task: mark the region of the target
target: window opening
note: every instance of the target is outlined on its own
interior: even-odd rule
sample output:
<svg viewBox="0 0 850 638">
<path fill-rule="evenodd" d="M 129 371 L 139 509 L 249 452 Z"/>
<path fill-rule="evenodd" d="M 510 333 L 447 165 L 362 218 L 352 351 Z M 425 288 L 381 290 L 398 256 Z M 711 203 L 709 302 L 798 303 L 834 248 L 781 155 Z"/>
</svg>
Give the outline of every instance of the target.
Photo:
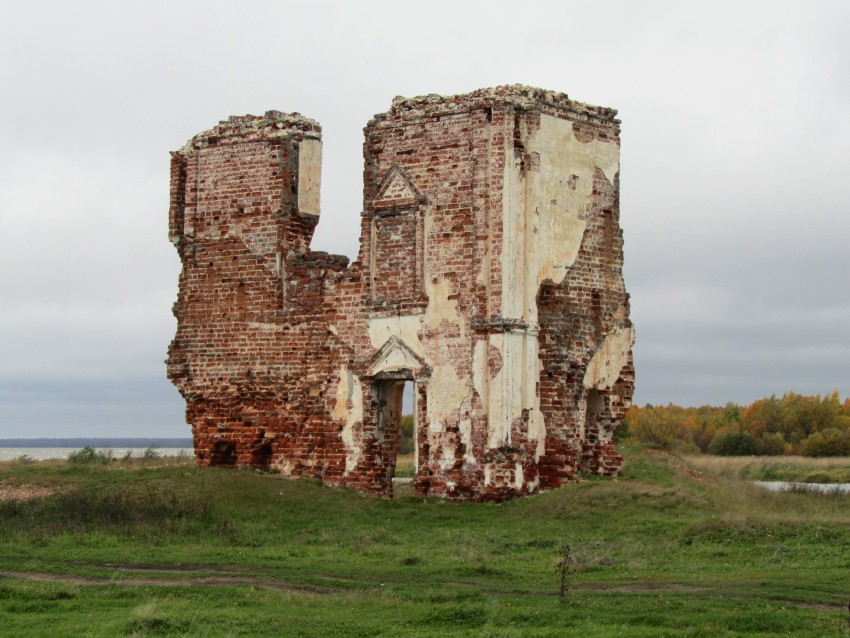
<svg viewBox="0 0 850 638">
<path fill-rule="evenodd" d="M 219 441 L 213 448 L 211 460 L 211 465 L 216 466 L 235 467 L 237 458 L 235 446 L 233 443 L 223 441 Z"/>
</svg>

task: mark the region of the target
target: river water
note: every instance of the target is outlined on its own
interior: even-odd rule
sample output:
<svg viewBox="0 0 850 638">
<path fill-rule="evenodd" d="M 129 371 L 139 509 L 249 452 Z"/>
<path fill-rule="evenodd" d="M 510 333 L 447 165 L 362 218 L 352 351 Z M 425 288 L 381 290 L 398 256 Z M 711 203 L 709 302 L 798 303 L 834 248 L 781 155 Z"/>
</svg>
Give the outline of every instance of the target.
<svg viewBox="0 0 850 638">
<path fill-rule="evenodd" d="M 50 447 L 46 448 L 32 448 L 16 447 L 14 448 L 0 448 L 0 461 L 10 461 L 25 456 L 30 459 L 35 460 L 67 459 L 70 454 L 80 449 L 79 447 L 73 448 Z M 103 452 L 110 450 L 113 458 L 121 459 L 129 452 L 132 457 L 142 458 L 147 448 L 95 448 L 96 451 Z M 193 448 L 152 448 L 160 456 L 177 456 L 181 454 L 193 456 Z"/>
<path fill-rule="evenodd" d="M 815 483 L 800 483 L 776 481 L 755 481 L 754 484 L 772 491 L 786 491 L 797 490 L 815 493 L 830 494 L 840 493 L 850 495 L 850 483 L 827 484 Z"/>
</svg>

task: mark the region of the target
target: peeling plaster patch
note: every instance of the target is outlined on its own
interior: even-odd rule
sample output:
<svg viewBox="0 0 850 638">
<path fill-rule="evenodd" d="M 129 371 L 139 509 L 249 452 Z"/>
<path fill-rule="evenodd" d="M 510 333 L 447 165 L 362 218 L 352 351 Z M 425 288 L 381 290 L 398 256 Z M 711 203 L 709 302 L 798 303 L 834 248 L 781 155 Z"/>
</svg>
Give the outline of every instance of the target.
<svg viewBox="0 0 850 638">
<path fill-rule="evenodd" d="M 245 324 L 252 330 L 262 332 L 282 332 L 284 327 L 280 324 L 276 323 L 260 322 L 250 322 L 250 321 Z"/>
<path fill-rule="evenodd" d="M 484 466 L 484 483 L 486 487 L 492 485 L 492 468 L 490 464 Z"/>
<path fill-rule="evenodd" d="M 488 357 L 488 341 L 481 339 L 475 342 L 473 354 L 473 385 L 481 400 L 484 410 L 485 415 L 488 411 L 488 399 L 486 393 L 486 385 L 489 374 Z"/>
<path fill-rule="evenodd" d="M 545 419 L 540 409 L 540 400 L 537 385 L 542 369 L 542 363 L 539 356 L 539 342 L 536 333 L 527 335 L 525 341 L 525 360 L 523 404 L 522 408 L 528 411 L 527 425 L 528 429 L 527 435 L 530 442 L 536 442 L 535 460 L 539 460 L 545 450 Z"/>
<path fill-rule="evenodd" d="M 593 176 L 597 166 L 612 184 L 619 169 L 619 148 L 616 143 L 596 140 L 584 143 L 576 139 L 571 122 L 550 115 L 542 114 L 539 128 L 532 135 L 526 147 L 540 153 L 539 171 L 528 171 L 526 211 L 528 230 L 527 272 L 530 280 L 526 281 L 526 300 L 529 322 L 537 321 L 536 295 L 541 283 L 548 279 L 557 284 L 561 283 L 577 257 L 586 227 L 586 215 L 590 208 L 593 194 Z"/>
<path fill-rule="evenodd" d="M 292 464 L 290 460 L 285 457 L 282 461 L 274 465 L 274 469 L 280 472 L 281 476 L 287 476 L 287 477 L 292 475 Z"/>
<path fill-rule="evenodd" d="M 389 338 L 394 336 L 405 344 L 415 353 L 421 357 L 425 357 L 424 350 L 417 334 L 422 326 L 422 316 L 414 315 L 369 319 L 368 331 L 371 344 L 376 349 L 380 349 Z"/>
<path fill-rule="evenodd" d="M 350 472 L 356 468 L 362 455 L 362 447 L 356 439 L 354 428 L 357 423 L 362 421 L 363 416 L 362 393 L 362 386 L 360 380 L 343 364 L 340 368 L 340 380 L 337 388 L 336 401 L 332 415 L 333 419 L 345 422 L 341 434 L 342 441 L 346 449 L 346 472 Z"/>
<path fill-rule="evenodd" d="M 488 413 L 488 446 L 494 448 L 511 444 L 511 424 L 522 415 L 522 381 L 524 358 L 523 334 L 504 333 L 490 335 L 490 345 L 502 353 L 502 367 L 491 379 L 490 403 Z"/>
<path fill-rule="evenodd" d="M 272 234 L 257 232 L 251 228 L 250 224 L 243 224 L 231 219 L 226 236 L 229 239 L 235 239 L 242 242 L 246 249 L 255 257 L 264 264 L 267 269 L 276 276 L 279 275 L 278 266 L 276 257 L 270 257 L 277 249 L 277 238 L 276 233 Z"/>
<path fill-rule="evenodd" d="M 471 420 L 467 419 L 459 422 L 459 430 L 461 441 L 465 450 L 463 459 L 466 464 L 474 464 L 476 460 L 472 450 L 471 427 Z"/>
<path fill-rule="evenodd" d="M 614 142 L 593 139 L 584 143 L 576 138 L 571 121 L 542 114 L 539 128 L 525 139 L 527 152 L 534 160 L 523 173 L 516 158 L 505 162 L 503 199 L 502 304 L 504 317 L 522 318 L 533 326 L 538 321 L 537 294 L 543 281 L 550 280 L 556 284 L 561 283 L 578 256 L 593 199 L 593 177 L 598 167 L 612 184 L 619 169 L 619 146 Z M 529 332 L 490 336 L 490 345 L 501 352 L 501 369 L 496 373 L 490 372 L 490 390 L 488 410 L 488 445 L 492 448 L 511 443 L 511 425 L 519 419 L 523 410 L 528 410 L 528 438 L 536 444 L 535 456 L 538 460 L 545 450 L 545 421 L 541 411 L 535 385 L 540 373 L 537 333 Z M 597 364 L 604 383 L 612 384 L 623 365 L 613 372 L 614 378 L 609 380 L 610 372 L 601 364 Z M 476 389 L 485 385 L 476 381 Z"/>
<path fill-rule="evenodd" d="M 488 446 L 493 449 L 510 443 L 511 438 L 512 408 L 517 412 L 521 413 L 521 399 L 514 378 L 517 371 L 515 363 L 522 363 L 509 348 L 512 342 L 508 339 L 513 335 L 501 334 L 490 334 L 490 345 L 502 352 L 503 365 L 497 374 L 493 375 L 490 380 L 490 386 L 488 414 Z"/>
<path fill-rule="evenodd" d="M 490 250 L 485 248 L 483 259 L 476 279 L 476 283 L 482 286 L 486 286 L 490 280 Z"/>
<path fill-rule="evenodd" d="M 545 437 L 546 433 L 545 418 L 537 405 L 530 410 L 528 420 L 528 437 L 530 441 L 536 441 L 537 446 L 535 452 L 535 462 L 545 453 Z M 539 404 L 539 399 L 535 402 Z"/>
<path fill-rule="evenodd" d="M 629 352 L 635 341 L 635 333 L 632 327 L 618 328 L 607 335 L 588 365 L 583 382 L 584 388 L 608 389 L 615 383 L 621 371 L 628 361 Z"/>
<path fill-rule="evenodd" d="M 322 141 L 314 139 L 303 139 L 300 144 L 298 160 L 298 209 L 300 213 L 316 217 L 320 215 L 320 196 L 322 153 Z"/>
<path fill-rule="evenodd" d="M 502 215 L 502 252 L 501 256 L 502 284 L 502 316 L 510 318 L 522 317 L 523 291 L 522 279 L 526 253 L 525 246 L 525 226 L 519 222 L 525 215 L 526 204 L 524 179 L 521 175 L 519 157 L 505 157 L 503 172 Z"/>
<path fill-rule="evenodd" d="M 527 435 L 530 441 L 536 444 L 535 461 L 545 452 L 545 419 L 540 409 L 540 402 L 536 386 L 541 370 L 538 336 L 533 333 L 517 332 L 490 335 L 489 351 L 501 354 L 501 366 L 489 381 L 492 389 L 487 407 L 488 421 L 488 444 L 492 449 L 510 443 L 512 425 L 521 419 L 524 410 L 528 410 Z M 474 355 L 482 356 L 477 346 Z"/>
<path fill-rule="evenodd" d="M 533 326 L 538 321 L 537 294 L 543 281 L 550 280 L 556 284 L 561 283 L 578 256 L 593 199 L 593 177 L 598 167 L 612 184 L 619 169 L 619 149 L 616 143 L 595 140 L 584 142 L 577 139 L 570 121 L 542 114 L 539 128 L 526 139 L 527 154 L 536 160 L 522 173 L 517 157 L 505 162 L 503 194 L 502 307 L 504 317 L 522 318 Z M 529 332 L 490 336 L 490 346 L 501 353 L 501 369 L 497 372 L 488 364 L 489 385 L 488 414 L 488 446 L 494 448 L 511 443 L 511 426 L 520 418 L 523 410 L 528 410 L 528 438 L 536 444 L 535 456 L 538 460 L 545 450 L 545 421 L 541 411 L 535 385 L 540 373 L 537 333 Z M 474 354 L 475 387 L 481 395 L 485 384 L 477 378 L 479 350 L 477 344 Z M 607 368 L 592 374 L 603 374 L 603 381 L 612 384 L 623 365 L 619 365 L 611 380 Z"/>
<path fill-rule="evenodd" d="M 456 461 L 456 449 L 455 445 L 448 443 L 443 443 L 442 452 L 439 462 L 440 468 L 444 471 L 450 470 L 454 465 Z"/>
<path fill-rule="evenodd" d="M 449 282 L 445 280 L 433 281 L 430 277 L 426 279 L 426 291 L 429 301 L 425 314 L 425 322 L 430 328 L 437 330 L 444 320 L 460 327 L 462 337 L 465 333 L 463 324 L 459 320 L 459 315 L 457 309 L 457 301 L 449 299 L 450 291 Z"/>
<path fill-rule="evenodd" d="M 429 422 L 443 421 L 449 418 L 452 413 L 460 408 L 463 401 L 468 394 L 469 379 L 462 379 L 458 377 L 453 365 L 440 365 L 433 368 L 428 388 L 427 416 Z"/>
<path fill-rule="evenodd" d="M 523 468 L 520 463 L 516 463 L 515 468 L 515 472 L 514 474 L 515 478 L 514 485 L 516 489 L 521 489 L 523 485 L 524 481 L 524 477 Z"/>
</svg>

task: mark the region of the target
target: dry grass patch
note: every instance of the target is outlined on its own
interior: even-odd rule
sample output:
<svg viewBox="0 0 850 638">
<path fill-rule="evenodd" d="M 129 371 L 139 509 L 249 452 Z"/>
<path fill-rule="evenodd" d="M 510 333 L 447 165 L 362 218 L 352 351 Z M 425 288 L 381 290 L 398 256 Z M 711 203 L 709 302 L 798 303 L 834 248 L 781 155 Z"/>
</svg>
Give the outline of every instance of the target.
<svg viewBox="0 0 850 638">
<path fill-rule="evenodd" d="M 682 458 L 690 465 L 702 471 L 708 472 L 716 476 L 731 478 L 742 478 L 752 480 L 774 480 L 770 475 L 776 473 L 777 468 L 783 468 L 790 474 L 803 475 L 816 472 L 833 472 L 839 475 L 842 471 L 850 474 L 850 457 L 825 457 L 817 458 L 798 456 L 786 456 L 776 457 L 766 456 L 726 457 L 707 455 L 687 455 Z M 803 480 L 791 478 L 776 478 L 775 480 Z"/>
<path fill-rule="evenodd" d="M 57 490 L 50 488 L 33 485 L 14 485 L 0 484 L 0 502 L 7 501 L 26 501 L 45 497 L 54 494 Z"/>
</svg>

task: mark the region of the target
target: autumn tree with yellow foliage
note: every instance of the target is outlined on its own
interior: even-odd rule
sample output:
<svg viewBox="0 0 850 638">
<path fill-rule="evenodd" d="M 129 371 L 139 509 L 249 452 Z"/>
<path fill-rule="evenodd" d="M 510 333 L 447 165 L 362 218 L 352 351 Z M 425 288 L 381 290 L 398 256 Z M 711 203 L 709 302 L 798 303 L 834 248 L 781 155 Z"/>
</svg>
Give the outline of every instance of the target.
<svg viewBox="0 0 850 638">
<path fill-rule="evenodd" d="M 790 392 L 778 399 L 776 395 L 758 400 L 746 407 L 730 402 L 723 406 L 680 407 L 676 405 L 633 407 L 626 416 L 624 429 L 630 441 L 647 444 L 661 449 L 694 452 L 698 451 L 724 455 L 756 454 L 765 455 L 800 454 L 811 456 L 827 456 L 850 455 L 850 398 L 842 402 L 837 391 L 829 395 L 805 396 Z"/>
</svg>

